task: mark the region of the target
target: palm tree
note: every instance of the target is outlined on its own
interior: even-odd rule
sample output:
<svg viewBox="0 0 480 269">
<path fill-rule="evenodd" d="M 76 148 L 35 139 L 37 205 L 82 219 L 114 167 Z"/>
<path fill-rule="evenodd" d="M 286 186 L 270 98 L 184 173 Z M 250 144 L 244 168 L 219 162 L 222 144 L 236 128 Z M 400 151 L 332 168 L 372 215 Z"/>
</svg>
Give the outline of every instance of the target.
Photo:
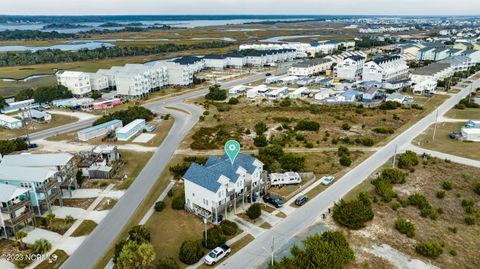
<svg viewBox="0 0 480 269">
<path fill-rule="evenodd" d="M 37 239 L 32 246 L 32 253 L 37 254 L 44 254 L 48 252 L 52 247 L 51 243 L 45 239 Z"/>
<path fill-rule="evenodd" d="M 50 213 L 46 215 L 45 219 L 47 222 L 47 226 L 50 227 L 51 227 L 52 224 L 56 217 L 55 214 L 51 213 Z"/>
<path fill-rule="evenodd" d="M 68 224 L 73 223 L 75 220 L 71 215 L 67 215 L 64 220 L 65 220 L 65 223 Z"/>
<path fill-rule="evenodd" d="M 22 240 L 24 238 L 28 235 L 27 234 L 25 231 L 19 231 L 15 233 L 15 239 L 19 242 L 20 246 L 20 249 L 24 249 L 24 244 Z"/>
</svg>

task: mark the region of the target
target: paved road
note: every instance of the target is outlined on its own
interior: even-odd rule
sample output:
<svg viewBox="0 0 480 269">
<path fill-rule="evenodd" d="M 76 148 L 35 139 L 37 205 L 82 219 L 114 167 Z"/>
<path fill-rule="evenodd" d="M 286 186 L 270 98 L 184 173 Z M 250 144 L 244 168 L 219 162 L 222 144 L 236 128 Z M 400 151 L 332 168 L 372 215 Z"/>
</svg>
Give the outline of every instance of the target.
<svg viewBox="0 0 480 269">
<path fill-rule="evenodd" d="M 205 95 L 209 89 L 202 90 L 172 97 L 164 100 L 160 100 L 145 104 L 144 106 L 156 112 L 165 113 L 169 113 L 175 118 L 175 122 L 168 135 L 130 187 L 106 217 L 80 246 L 68 260 L 60 268 L 67 269 L 93 268 L 102 257 L 108 247 L 113 244 L 131 216 L 142 202 L 153 186 L 162 172 L 166 167 L 174 153 L 186 135 L 196 123 L 203 111 L 200 107 L 195 106 L 183 103 L 186 99 L 191 99 Z M 265 73 L 260 73 L 252 76 L 228 82 L 221 83 L 221 86 L 227 88 L 256 81 L 265 77 Z M 174 107 L 180 109 L 189 113 L 189 114 L 176 110 L 168 109 L 165 107 Z M 280 74 L 285 72 L 285 68 L 272 74 Z"/>
<path fill-rule="evenodd" d="M 325 213 L 333 204 L 362 182 L 369 177 L 370 174 L 381 166 L 394 154 L 396 145 L 400 152 L 408 148 L 412 139 L 422 132 L 430 125 L 435 122 L 436 115 L 436 111 L 434 111 L 407 130 L 398 136 L 385 146 L 349 172 L 338 181 L 300 208 L 291 213 L 288 217 L 258 237 L 245 247 L 222 263 L 220 267 L 232 269 L 255 268 L 263 263 L 269 258 L 269 254 L 263 249 L 270 249 L 274 238 L 276 250 L 282 246 L 295 235 L 307 229 L 321 218 L 321 214 Z M 470 92 L 470 89 L 463 89 L 461 92 L 455 95 L 438 107 L 438 115 L 442 116 Z M 480 85 L 479 81 L 475 81 L 474 89 Z"/>
</svg>

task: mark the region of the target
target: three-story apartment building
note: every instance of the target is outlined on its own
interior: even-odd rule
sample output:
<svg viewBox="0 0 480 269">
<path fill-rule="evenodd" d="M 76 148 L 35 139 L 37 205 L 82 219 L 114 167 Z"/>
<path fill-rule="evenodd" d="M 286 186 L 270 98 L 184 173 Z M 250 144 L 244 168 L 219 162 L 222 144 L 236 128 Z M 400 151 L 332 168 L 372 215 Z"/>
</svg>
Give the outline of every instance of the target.
<svg viewBox="0 0 480 269">
<path fill-rule="evenodd" d="M 378 58 L 372 61 L 365 63 L 362 74 L 363 81 L 393 82 L 404 79 L 408 77 L 409 67 L 404 59 L 397 55 L 392 55 L 394 56 L 389 56 Z"/>
</svg>

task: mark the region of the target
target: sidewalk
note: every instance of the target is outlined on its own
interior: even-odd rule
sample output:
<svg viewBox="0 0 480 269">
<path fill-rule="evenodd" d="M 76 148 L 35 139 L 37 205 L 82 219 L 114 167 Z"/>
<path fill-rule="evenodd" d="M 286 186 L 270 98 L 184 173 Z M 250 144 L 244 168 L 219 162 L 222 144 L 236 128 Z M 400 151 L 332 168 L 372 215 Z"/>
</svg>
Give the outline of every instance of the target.
<svg viewBox="0 0 480 269">
<path fill-rule="evenodd" d="M 108 211 L 97 214 L 94 210 L 101 201 L 108 195 L 115 185 L 111 184 L 100 193 L 92 204 L 85 210 L 83 212 L 79 213 L 82 209 L 74 208 L 60 208 L 62 217 L 67 212 L 74 210 L 72 216 L 77 219 L 72 226 L 66 231 L 64 235 L 59 235 L 59 234 L 38 228 L 30 232 L 25 240 L 27 242 L 33 243 L 37 239 L 43 238 L 47 240 L 52 244 L 52 248 L 46 255 L 48 258 L 55 250 L 60 249 L 64 250 L 70 256 L 80 245 L 87 236 L 75 237 L 70 237 L 73 233 L 81 224 L 86 219 L 91 219 L 92 216 L 95 222 L 99 223 L 108 213 Z M 34 268 L 44 260 L 37 260 L 25 268 Z"/>
</svg>

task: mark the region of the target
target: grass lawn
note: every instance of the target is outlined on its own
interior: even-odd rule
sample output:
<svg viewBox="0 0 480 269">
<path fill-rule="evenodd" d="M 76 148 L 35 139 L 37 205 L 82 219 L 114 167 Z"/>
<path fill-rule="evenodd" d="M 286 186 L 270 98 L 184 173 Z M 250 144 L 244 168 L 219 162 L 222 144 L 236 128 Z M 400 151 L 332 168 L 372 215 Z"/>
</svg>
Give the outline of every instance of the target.
<svg viewBox="0 0 480 269">
<path fill-rule="evenodd" d="M 154 125 L 156 126 L 155 135 L 151 140 L 146 143 L 140 143 L 141 145 L 148 146 L 155 146 L 157 147 L 161 145 L 164 140 L 167 136 L 170 130 L 174 123 L 174 119 L 175 118 L 171 117 L 167 120 L 163 120 L 159 123 Z"/>
<path fill-rule="evenodd" d="M 89 234 L 95 229 L 97 225 L 94 221 L 90 220 L 84 220 L 72 234 L 72 237 L 77 237 L 84 236 Z"/>
<path fill-rule="evenodd" d="M 171 204 L 172 198 L 167 196 L 165 200 L 166 206 L 162 212 L 155 212 L 146 224 L 151 233 L 151 242 L 153 245 L 158 258 L 163 257 L 173 257 L 182 267 L 186 267 L 178 258 L 178 252 L 183 241 L 188 240 L 193 240 L 202 239 L 202 234 L 204 231 L 204 225 L 201 219 L 192 214 L 188 214 L 183 210 L 175 210 L 171 208 Z M 178 193 L 180 188 L 175 188 L 174 193 Z"/>
<path fill-rule="evenodd" d="M 240 213 L 238 213 L 237 216 L 243 220 L 248 222 L 252 224 L 256 224 L 259 220 L 260 222 L 260 218 L 254 219 L 253 220 L 249 218 L 247 214 L 244 212 Z"/>
<path fill-rule="evenodd" d="M 95 210 L 100 211 L 105 210 L 109 210 L 113 208 L 117 202 L 117 200 L 110 198 L 107 197 L 103 198 L 101 202 L 96 206 Z"/>
<path fill-rule="evenodd" d="M 270 229 L 272 226 L 267 222 L 265 222 L 263 223 L 258 227 L 260 227 L 264 229 Z"/>
<path fill-rule="evenodd" d="M 52 121 L 49 123 L 36 123 L 34 122 L 28 125 L 28 132 L 31 133 L 38 132 L 43 130 L 60 126 L 74 122 L 78 121 L 78 118 L 65 115 L 52 114 Z M 26 134 L 25 133 L 25 129 L 23 126 L 22 128 L 11 130 L 4 128 L 0 128 L 0 136 L 5 139 L 6 138 L 12 138 Z"/>
<path fill-rule="evenodd" d="M 67 223 L 64 219 L 56 218 L 54 219 L 50 225 L 47 225 L 47 220 L 43 217 L 36 216 L 35 218 L 35 222 L 38 228 L 46 229 L 47 230 L 58 233 L 58 234 L 62 235 L 72 226 L 74 222 L 70 223 Z"/>
<path fill-rule="evenodd" d="M 271 213 L 276 210 L 276 209 L 268 205 L 261 203 L 262 212 L 263 211 L 267 211 L 265 212 Z"/>
<path fill-rule="evenodd" d="M 66 252 L 60 249 L 56 249 L 52 254 L 52 256 L 55 255 L 57 256 L 57 259 L 51 263 L 49 263 L 48 259 L 45 260 L 35 267 L 35 269 L 55 269 L 60 268 L 60 267 L 68 258 L 69 257 Z"/>
<path fill-rule="evenodd" d="M 425 132 L 418 136 L 414 139 L 413 144 L 422 148 L 428 149 L 445 153 L 468 158 L 478 160 L 480 160 L 480 147 L 479 143 L 473 142 L 465 142 L 458 140 L 454 140 L 450 139 L 449 134 L 452 132 L 459 132 L 464 123 L 460 122 L 455 123 L 447 122 L 441 122 L 443 123 L 438 123 L 435 138 L 435 140 L 431 139 L 433 138 L 434 125 L 431 125 Z"/>
<path fill-rule="evenodd" d="M 348 235 L 348 240 L 355 252 L 356 260 L 350 268 L 379 268 L 377 267 L 363 267 L 359 263 L 369 260 L 372 254 L 364 251 L 374 245 L 387 244 L 393 248 L 411 257 L 434 265 L 440 268 L 480 268 L 480 257 L 476 248 L 480 243 L 480 225 L 465 225 L 464 217 L 474 214 L 469 214 L 462 205 L 462 200 L 478 201 L 478 195 L 474 193 L 473 188 L 479 181 L 480 169 L 434 158 L 423 161 L 415 167 L 415 171 L 408 173 L 406 183 L 394 185 L 394 190 L 401 199 L 405 200 L 409 194 L 417 193 L 424 195 L 431 206 L 435 209 L 440 209 L 444 212 L 438 214 L 438 219 L 434 219 L 421 217 L 419 209 L 412 206 L 400 207 L 396 210 L 392 209 L 392 205 L 398 202 L 395 198 L 389 203 L 379 201 L 371 203 L 375 216 L 371 222 L 367 223 L 365 228 L 358 231 L 351 231 L 339 226 L 330 217 L 326 221 L 330 227 L 339 229 Z M 435 258 L 428 258 L 421 256 L 415 252 L 414 247 L 417 242 L 433 241 L 441 242 L 443 249 L 443 254 Z M 415 225 L 415 235 L 410 239 L 396 231 L 394 223 L 399 218 L 405 218 Z M 361 192 L 368 192 L 370 197 L 376 196 L 370 180 L 366 181 L 354 189 L 344 198 L 349 200 Z M 437 197 L 437 192 L 442 190 L 442 185 L 445 180 L 453 181 L 453 189 L 444 191 L 446 196 L 442 199 Z M 449 252 L 453 250 L 457 251 L 457 255 L 453 256 Z M 480 217 L 477 211 L 476 221 L 480 221 Z M 474 206 L 474 210 L 478 211 L 478 206 Z"/>
<path fill-rule="evenodd" d="M 118 174 L 122 179 L 124 175 L 128 175 L 127 176 L 120 184 L 116 186 L 117 189 L 122 190 L 128 189 L 128 188 L 133 182 L 149 160 L 154 153 L 148 152 L 122 151 L 122 152 L 122 157 L 125 162 L 125 164 L 122 168 Z"/>
<path fill-rule="evenodd" d="M 470 120 L 468 119 L 476 120 L 480 120 L 480 109 L 478 108 L 471 108 L 459 109 L 453 108 L 445 114 L 446 117 L 456 119 L 463 119 Z"/>
<path fill-rule="evenodd" d="M 282 218 L 286 218 L 288 216 L 283 212 L 278 212 L 275 216 Z"/>
<path fill-rule="evenodd" d="M 14 95 L 23 89 L 43 87 L 55 85 L 57 83 L 55 77 L 51 76 L 49 77 L 42 77 L 25 81 L 6 81 L 0 80 L 0 96 L 6 97 Z"/>
</svg>

